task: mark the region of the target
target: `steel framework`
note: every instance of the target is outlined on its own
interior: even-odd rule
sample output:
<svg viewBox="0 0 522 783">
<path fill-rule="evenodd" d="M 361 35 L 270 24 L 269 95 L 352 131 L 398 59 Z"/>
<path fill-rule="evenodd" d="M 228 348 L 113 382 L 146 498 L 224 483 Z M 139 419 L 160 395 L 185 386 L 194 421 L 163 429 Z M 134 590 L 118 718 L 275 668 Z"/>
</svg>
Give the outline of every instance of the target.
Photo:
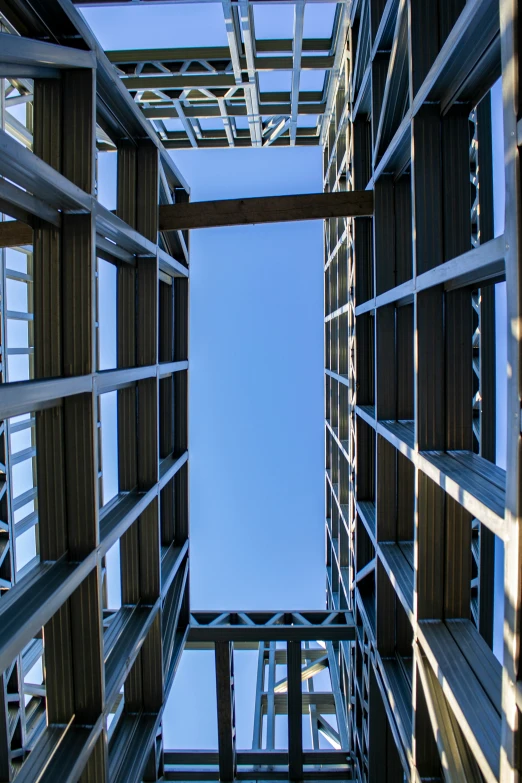
<svg viewBox="0 0 522 783">
<path fill-rule="evenodd" d="M 430 780 L 520 780 L 520 622 L 520 441 L 519 296 L 520 231 L 519 106 L 520 66 L 518 48 L 521 25 L 518 3 L 507 0 L 446 0 L 429 4 L 419 0 L 361 0 L 351 5 L 343 73 L 324 151 L 324 186 L 326 191 L 373 189 L 375 217 L 325 222 L 326 457 L 327 575 L 328 607 L 353 611 L 358 639 L 347 653 L 341 648 L 341 681 L 350 704 L 348 720 L 357 780 L 375 781 Z M 495 282 L 506 279 L 508 295 L 507 472 L 495 466 Z M 494 237 L 491 88 L 502 75 L 506 205 L 504 234 Z M 505 606 L 494 606 L 494 538 L 505 545 Z M 504 662 L 502 667 L 492 652 L 494 611 L 503 614 Z"/>
<path fill-rule="evenodd" d="M 38 12 L 26 3 L 2 6 L 1 58 L 0 210 L 31 227 L 30 243 L 20 248 L 27 260 L 25 271 L 10 267 L 2 250 L 2 471 L 0 643 L 0 780 L 86 781 L 155 779 L 162 771 L 161 714 L 188 631 L 187 372 L 188 252 L 183 232 L 158 233 L 158 204 L 188 199 L 187 187 L 72 5 L 45 2 Z M 99 369 L 97 258 L 116 264 L 118 325 L 117 368 L 101 373 Z M 118 393 L 118 494 L 112 502 L 103 505 L 101 397 L 110 390 Z M 118 207 L 115 215 L 97 202 L 96 144 L 109 138 L 118 150 Z M 118 611 L 108 611 L 106 581 L 107 553 L 116 543 L 120 548 L 122 605 Z M 32 460 L 32 487 L 15 497 L 12 471 Z M 12 357 L 20 354 L 29 356 L 28 381 L 8 383 Z M 25 566 L 17 562 L 21 536 L 35 530 L 36 554 Z M 20 321 L 30 323 L 27 348 L 14 349 L 12 324 Z M 25 307 L 10 310 L 11 280 L 24 287 Z M 8 109 L 20 103 L 28 106 L 26 125 L 19 124 Z M 29 446 L 19 452 L 12 436 L 29 431 Z M 39 683 L 31 674 L 43 657 Z M 61 45 L 73 37 L 75 48 Z"/>
<path fill-rule="evenodd" d="M 249 0 L 223 0 L 222 5 L 228 43 L 227 47 L 111 51 L 107 53 L 136 102 L 153 123 L 166 147 L 237 147 L 286 146 L 318 144 L 330 116 L 347 23 L 346 2 L 337 2 L 331 37 L 325 39 L 303 38 L 306 0 L 301 0 L 296 4 L 292 39 L 257 39 L 255 32 L 254 3 Z M 260 75 L 265 72 L 291 72 L 290 91 L 261 91 Z M 302 71 L 324 74 L 322 88 L 314 91 L 300 89 L 299 84 Z M 114 0 L 96 0 L 92 3 L 82 1 L 83 5 L 113 4 Z M 168 126 L 176 120 L 179 129 Z M 115 0 L 125 4 L 128 0 Z"/>
<path fill-rule="evenodd" d="M 2 252 L 0 434 L 0 781 L 276 780 L 433 781 L 519 781 L 522 690 L 520 678 L 520 251 L 521 205 L 519 146 L 522 142 L 520 39 L 522 26 L 517 0 L 358 0 L 338 4 L 333 36 L 327 43 L 302 39 L 304 1 L 295 5 L 294 39 L 275 43 L 255 39 L 249 0 L 223 3 L 229 39 L 228 51 L 103 52 L 71 0 L 0 0 L 0 172 L 1 248 L 16 248 L 23 263 Z M 325 193 L 356 191 L 345 202 L 364 206 L 325 221 L 326 611 L 190 612 L 188 593 L 188 455 L 187 410 L 188 227 L 231 222 L 227 205 L 188 206 L 189 192 L 164 147 L 323 143 Z M 218 748 L 210 751 L 163 750 L 162 713 L 183 648 L 215 650 Z M 495 282 L 507 281 L 507 471 L 495 466 Z M 235 748 L 234 649 L 258 649 L 259 659 L 252 750 Z M 117 278 L 117 368 L 99 370 L 98 258 L 115 265 Z M 494 236 L 491 89 L 500 75 L 502 79 L 506 209 L 503 235 Z M 118 495 L 104 504 L 102 396 L 115 390 L 118 398 Z M 118 158 L 117 211 L 113 214 L 97 201 L 96 151 L 115 150 Z M 291 53 L 292 91 L 276 98 L 258 92 L 257 69 L 284 67 L 280 53 Z M 330 73 L 321 96 L 301 96 L 298 85 L 307 50 Z M 122 606 L 111 609 L 107 596 L 108 552 L 120 546 Z M 495 541 L 504 543 L 504 607 L 494 602 Z M 238 221 L 274 218 L 282 200 L 242 207 Z M 292 206 L 296 220 L 342 200 L 310 196 Z M 324 117 L 312 134 L 296 127 L 303 103 Z M 18 540 L 33 530 L 37 551 L 28 563 L 18 563 Z M 503 666 L 492 653 L 494 616 L 503 615 Z M 12 477 L 21 463 L 29 466 L 33 482 L 20 494 Z M 276 749 L 276 716 L 287 716 L 288 748 Z M 224 130 L 203 132 L 197 118 L 220 115 Z M 10 382 L 9 369 L 23 359 L 28 381 Z M 310 722 L 313 749 L 303 747 L 303 714 Z M 182 120 L 184 132 L 166 131 L 164 116 Z M 330 690 L 315 690 L 314 677 L 329 672 Z M 27 340 L 16 347 L 13 324 L 25 324 Z M 239 132 L 233 117 L 248 116 L 249 131 Z M 25 104 L 25 124 L 10 110 Z M 43 658 L 40 682 L 31 674 Z"/>
</svg>

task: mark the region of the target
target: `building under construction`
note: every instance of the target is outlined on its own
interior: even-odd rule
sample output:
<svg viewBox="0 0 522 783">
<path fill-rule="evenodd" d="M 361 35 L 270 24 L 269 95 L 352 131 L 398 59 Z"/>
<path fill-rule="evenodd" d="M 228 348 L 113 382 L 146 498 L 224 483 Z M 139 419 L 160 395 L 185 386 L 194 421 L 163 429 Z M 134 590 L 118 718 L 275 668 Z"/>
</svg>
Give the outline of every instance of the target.
<svg viewBox="0 0 522 783">
<path fill-rule="evenodd" d="M 305 38 L 302 27 L 308 0 L 295 0 L 292 39 L 257 39 L 252 0 L 222 0 L 228 47 L 103 51 L 72 0 L 0 0 L 0 240 L 1 254 L 0 521 L 0 781 L 82 783 L 165 781 L 464 781 L 514 783 L 522 779 L 521 566 L 521 261 L 522 13 L 516 0 L 340 0 L 329 39 Z M 189 537 L 187 398 L 190 228 L 324 218 L 326 599 L 324 611 L 251 612 L 247 607 L 225 607 L 223 612 L 191 612 L 188 589 Z M 321 145 L 324 152 L 324 193 L 226 202 L 190 202 L 189 189 L 167 152 L 171 148 L 291 146 Z M 184 649 L 215 649 L 218 747 L 209 751 L 171 750 L 163 742 L 162 710 Z M 233 651 L 247 648 L 259 654 L 252 748 L 236 748 Z M 105 369 L 99 296 L 102 274 L 113 275 L 117 304 L 115 369 Z M 118 487 L 109 501 L 102 461 L 106 399 L 117 394 Z M 97 156 L 112 151 L 117 157 L 117 209 L 111 212 L 98 201 Z M 110 608 L 107 598 L 107 557 L 120 546 L 121 608 Z M 290 71 L 289 91 L 263 92 L 260 73 Z M 301 75 L 309 69 L 324 73 L 322 90 L 300 90 Z M 285 715 L 288 746 L 276 747 L 274 722 Z M 495 287 L 506 281 L 506 314 L 499 320 Z M 497 361 L 498 339 L 507 340 L 507 367 Z M 314 677 L 327 670 L 330 689 L 314 689 Z M 497 464 L 498 440 L 506 441 L 506 467 Z M 303 718 L 309 722 L 313 747 L 304 747 Z M 495 139 L 500 133 L 501 159 L 495 166 Z M 492 652 L 497 625 L 501 655 Z"/>
</svg>

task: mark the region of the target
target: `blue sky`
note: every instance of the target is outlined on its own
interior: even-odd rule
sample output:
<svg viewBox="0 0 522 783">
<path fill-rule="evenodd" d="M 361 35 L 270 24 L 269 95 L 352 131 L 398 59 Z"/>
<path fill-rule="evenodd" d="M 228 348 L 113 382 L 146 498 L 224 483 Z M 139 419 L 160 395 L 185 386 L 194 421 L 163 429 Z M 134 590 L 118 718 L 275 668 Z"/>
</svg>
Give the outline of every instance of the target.
<svg viewBox="0 0 522 783">
<path fill-rule="evenodd" d="M 190 394 L 191 547 L 192 559 L 191 594 L 194 607 L 219 608 L 242 606 L 250 608 L 324 606 L 323 363 L 323 307 L 322 228 L 319 222 L 211 229 L 191 232 Z M 321 180 L 320 149 L 185 151 L 172 154 L 191 186 L 193 200 L 319 191 Z"/>
</svg>

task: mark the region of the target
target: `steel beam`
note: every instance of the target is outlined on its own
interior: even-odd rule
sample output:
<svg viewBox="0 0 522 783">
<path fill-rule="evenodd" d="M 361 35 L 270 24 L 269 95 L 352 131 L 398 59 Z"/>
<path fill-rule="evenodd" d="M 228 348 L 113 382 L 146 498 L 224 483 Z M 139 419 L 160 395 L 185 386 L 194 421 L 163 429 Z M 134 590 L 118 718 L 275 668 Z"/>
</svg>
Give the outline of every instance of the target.
<svg viewBox="0 0 522 783">
<path fill-rule="evenodd" d="M 274 641 L 315 641 L 319 639 L 326 641 L 354 640 L 355 628 L 351 615 L 347 612 L 311 612 L 305 611 L 297 613 L 289 612 L 246 612 L 236 611 L 219 613 L 196 612 L 192 614 L 189 637 L 189 642 L 207 642 L 222 641 L 245 642 Z M 297 614 L 300 620 L 293 616 Z M 307 618 L 304 623 L 302 618 Z"/>
<path fill-rule="evenodd" d="M 292 75 L 291 98 L 290 137 L 290 142 L 291 146 L 295 145 L 297 126 L 297 118 L 299 95 L 300 72 L 302 67 L 302 53 L 304 21 L 305 6 L 303 0 L 294 6 L 294 32 L 293 39 L 294 43 L 293 50 Z"/>
<path fill-rule="evenodd" d="M 288 776 L 291 781 L 301 781 L 303 777 L 303 769 L 302 746 L 303 742 L 302 729 L 302 695 L 301 672 L 301 643 L 297 641 L 287 641 L 288 696 Z"/>
<path fill-rule="evenodd" d="M 4 64 L 19 66 L 31 65 L 37 67 L 43 66 L 47 68 L 82 68 L 91 69 L 96 68 L 96 57 L 92 51 L 82 51 L 75 48 L 71 48 L 4 33 L 0 33 L 0 73 Z"/>
<path fill-rule="evenodd" d="M 233 781 L 236 776 L 236 763 L 235 736 L 236 732 L 235 721 L 234 675 L 233 652 L 232 644 L 228 642 L 215 642 L 216 683 L 219 759 L 220 781 Z"/>
</svg>

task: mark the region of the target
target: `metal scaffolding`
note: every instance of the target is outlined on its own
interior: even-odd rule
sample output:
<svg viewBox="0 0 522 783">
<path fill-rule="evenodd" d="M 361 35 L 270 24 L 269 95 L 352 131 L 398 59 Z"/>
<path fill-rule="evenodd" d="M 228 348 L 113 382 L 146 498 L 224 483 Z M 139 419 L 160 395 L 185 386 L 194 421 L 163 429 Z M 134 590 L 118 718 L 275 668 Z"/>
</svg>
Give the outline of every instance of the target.
<svg viewBox="0 0 522 783">
<path fill-rule="evenodd" d="M 325 222 L 325 271 L 327 606 L 352 611 L 357 630 L 356 644 L 341 648 L 341 678 L 349 704 L 349 728 L 356 779 L 366 781 L 441 780 L 514 781 L 520 779 L 519 611 L 520 423 L 519 318 L 520 204 L 518 85 L 521 77 L 517 45 L 521 27 L 518 3 L 508 0 L 426 3 L 421 0 L 363 0 L 351 4 L 343 74 L 324 150 L 325 191 L 373 189 L 374 217 Z M 507 471 L 496 465 L 495 282 L 507 281 L 508 380 Z M 494 236 L 492 142 L 491 88 L 502 75 L 506 205 L 504 234 Z M 504 607 L 495 600 L 495 542 L 505 548 Z M 504 666 L 492 654 L 494 613 L 503 617 Z"/>
<path fill-rule="evenodd" d="M 188 631 L 187 372 L 188 252 L 183 232 L 157 233 L 159 204 L 188 199 L 187 187 L 148 125 L 140 116 L 107 59 L 84 33 L 84 24 L 74 7 L 47 2 L 41 15 L 22 2 L 2 9 L 1 58 L 0 207 L 7 217 L 21 221 L 30 232 L 28 243 L 9 256 L 3 251 L 1 420 L 4 482 L 2 486 L 0 638 L 0 777 L 1 781 L 154 780 L 162 773 L 161 714 Z M 117 280 L 117 367 L 100 372 L 97 281 L 99 258 L 113 263 Z M 100 401 L 107 392 L 118 393 L 118 494 L 110 503 L 104 503 L 101 446 L 104 424 Z M 118 151 L 118 203 L 115 215 L 96 201 L 97 140 L 106 145 L 107 137 Z M 107 554 L 116 543 L 120 549 L 122 606 L 116 612 L 107 607 Z M 32 461 L 32 487 L 15 496 L 11 477 L 15 466 Z M 20 538 L 33 530 L 36 555 L 20 569 L 17 559 Z M 28 357 L 26 380 L 9 383 L 13 355 Z M 13 348 L 13 322 L 29 323 L 27 348 Z M 27 123 L 19 123 L 8 110 L 17 105 L 27 106 Z M 25 302 L 15 312 L 8 302 L 25 285 Z M 28 445 L 19 452 L 12 435 L 29 431 Z M 8 265 L 23 253 L 26 259 L 25 271 Z M 60 44 L 75 33 L 75 49 Z M 39 682 L 31 674 L 40 665 Z"/>
<path fill-rule="evenodd" d="M 347 28 L 346 2 L 337 2 L 332 34 L 326 39 L 302 37 L 306 0 L 300 0 L 295 7 L 293 37 L 289 39 L 264 39 L 255 37 L 254 4 L 251 0 L 224 0 L 221 5 L 229 46 L 191 48 L 111 51 L 106 53 L 145 116 L 151 120 L 166 148 L 246 147 L 307 145 L 320 143 L 322 130 L 331 113 L 340 57 Z M 291 72 L 290 90 L 268 91 L 261 88 L 259 74 Z M 300 90 L 300 77 L 303 70 L 324 74 L 322 89 Z M 181 127 L 177 129 L 167 127 L 175 119 Z M 105 1 L 96 0 L 96 5 L 103 5 Z M 115 0 L 123 5 L 127 0 Z"/>
<path fill-rule="evenodd" d="M 165 780 L 335 780 L 396 783 L 444 780 L 513 783 L 521 780 L 520 568 L 520 255 L 521 199 L 519 146 L 522 142 L 520 39 L 522 22 L 517 0 L 358 0 L 338 3 L 330 40 L 303 37 L 305 1 L 295 3 L 293 39 L 257 39 L 251 0 L 228 0 L 222 3 L 229 47 L 104 53 L 71 0 L 0 0 L 0 374 L 0 781 L 135 782 Z M 189 228 L 325 216 L 326 610 L 191 612 L 188 588 L 188 444 L 187 417 Z M 265 146 L 323 144 L 325 194 L 190 205 L 188 188 L 166 152 L 166 147 Z M 208 751 L 163 749 L 162 714 L 183 649 L 214 650 L 219 747 Z M 507 282 L 507 470 L 496 465 L 497 424 L 495 283 Z M 236 747 L 234 650 L 258 651 L 252 749 Z M 116 280 L 116 367 L 100 369 L 100 263 L 109 263 Z M 505 189 L 505 231 L 495 237 L 492 88 L 502 76 Z M 105 500 L 103 394 L 117 394 L 117 488 L 114 498 Z M 117 206 L 113 213 L 98 201 L 98 153 L 111 150 L 117 155 Z M 267 94 L 258 89 L 262 69 L 291 71 L 291 92 Z M 107 592 L 112 548 L 119 546 L 121 605 L 115 608 Z M 300 92 L 300 72 L 308 67 L 328 72 L 318 94 Z M 503 620 L 503 665 L 492 652 L 495 616 Z M 504 607 L 495 600 L 497 557 L 503 544 Z M 279 715 L 287 722 L 288 746 L 277 749 L 275 725 Z M 310 113 L 320 117 L 313 128 L 302 128 L 297 118 Z M 216 117 L 222 126 L 205 130 L 199 120 Z M 303 720 L 307 721 L 313 747 L 305 748 Z M 184 130 L 167 130 L 168 119 L 180 120 Z M 22 555 L 24 535 L 31 539 L 30 556 Z M 314 684 L 327 673 L 329 689 Z M 16 478 L 22 464 L 26 484 Z"/>
</svg>

